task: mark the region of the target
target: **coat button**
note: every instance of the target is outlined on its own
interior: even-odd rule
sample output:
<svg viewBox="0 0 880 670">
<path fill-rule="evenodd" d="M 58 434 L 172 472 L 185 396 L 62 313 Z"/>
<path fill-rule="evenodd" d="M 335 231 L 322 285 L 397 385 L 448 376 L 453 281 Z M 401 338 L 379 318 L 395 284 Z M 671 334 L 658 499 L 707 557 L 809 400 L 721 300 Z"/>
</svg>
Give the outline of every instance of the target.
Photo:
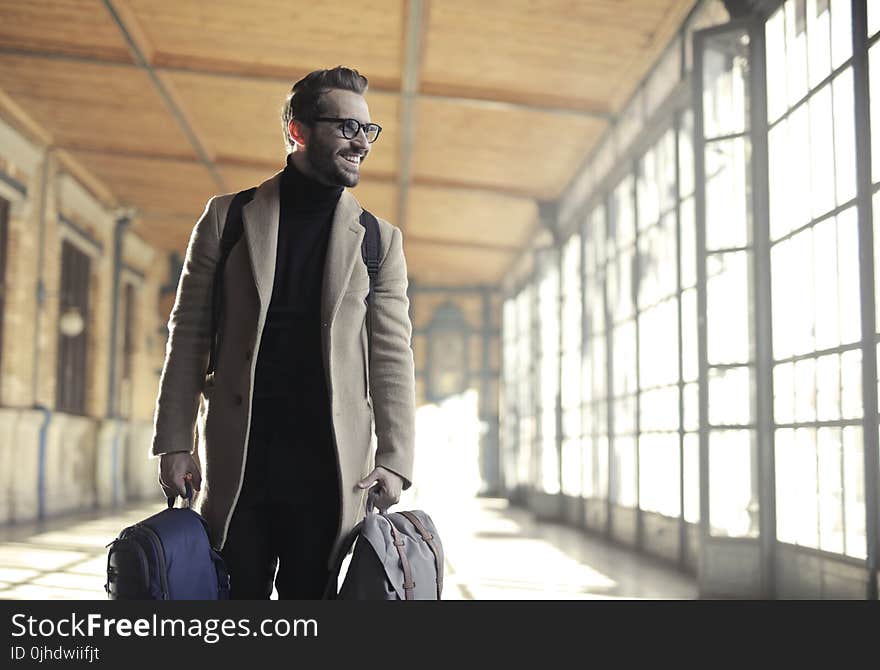
<svg viewBox="0 0 880 670">
<path fill-rule="evenodd" d="M 238 394 L 236 394 L 234 398 L 234 404 L 238 406 L 242 405 L 243 399 L 242 395 Z"/>
</svg>

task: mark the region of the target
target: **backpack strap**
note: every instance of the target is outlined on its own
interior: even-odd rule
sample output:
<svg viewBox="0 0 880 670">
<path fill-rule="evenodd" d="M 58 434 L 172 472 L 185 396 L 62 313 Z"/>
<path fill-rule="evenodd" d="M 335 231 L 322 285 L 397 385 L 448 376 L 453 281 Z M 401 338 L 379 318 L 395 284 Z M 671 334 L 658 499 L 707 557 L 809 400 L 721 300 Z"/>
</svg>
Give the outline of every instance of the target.
<svg viewBox="0 0 880 670">
<path fill-rule="evenodd" d="M 372 330 L 371 323 L 372 319 L 371 300 L 374 286 L 379 269 L 381 249 L 381 241 L 378 220 L 370 211 L 363 210 L 359 218 L 360 224 L 366 229 L 361 248 L 363 261 L 367 268 L 369 279 L 369 290 L 365 300 L 367 308 L 367 324 L 368 354 L 371 350 Z"/>
<path fill-rule="evenodd" d="M 422 538 L 428 545 L 434 556 L 437 575 L 437 597 L 440 601 L 443 582 L 443 567 L 439 550 L 434 541 L 434 536 L 430 533 L 413 513 L 409 511 L 401 511 L 400 514 L 406 518 L 415 528 Z"/>
<path fill-rule="evenodd" d="M 212 303 L 210 341 L 210 354 L 206 377 L 212 377 L 216 367 L 216 360 L 218 345 L 219 326 L 222 307 L 223 279 L 225 264 L 232 249 L 242 236 L 243 232 L 243 217 L 242 213 L 244 206 L 252 200 L 257 187 L 252 188 L 239 192 L 234 196 L 227 211 L 225 223 L 220 242 L 220 255 L 215 270 L 212 289 Z"/>
</svg>

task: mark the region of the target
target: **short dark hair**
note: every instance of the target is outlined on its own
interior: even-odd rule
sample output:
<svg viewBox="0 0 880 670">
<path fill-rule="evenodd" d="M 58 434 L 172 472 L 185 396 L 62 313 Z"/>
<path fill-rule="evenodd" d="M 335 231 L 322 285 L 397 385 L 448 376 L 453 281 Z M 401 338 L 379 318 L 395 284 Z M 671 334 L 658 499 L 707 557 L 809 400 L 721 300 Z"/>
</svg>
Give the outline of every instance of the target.
<svg viewBox="0 0 880 670">
<path fill-rule="evenodd" d="M 320 99 L 323 94 L 334 89 L 348 90 L 363 95 L 368 87 L 368 80 L 356 70 L 342 66 L 333 68 L 313 71 L 295 83 L 288 94 L 281 115 L 285 144 L 289 154 L 293 148 L 288 128 L 290 121 L 294 119 L 309 126 L 320 113 Z"/>
</svg>

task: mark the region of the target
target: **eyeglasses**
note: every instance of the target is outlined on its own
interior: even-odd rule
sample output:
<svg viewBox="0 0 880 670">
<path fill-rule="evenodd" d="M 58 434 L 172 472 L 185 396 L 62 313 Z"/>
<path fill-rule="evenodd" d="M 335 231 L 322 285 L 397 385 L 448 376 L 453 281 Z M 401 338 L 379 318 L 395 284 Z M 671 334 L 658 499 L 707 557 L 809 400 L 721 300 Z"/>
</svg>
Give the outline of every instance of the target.
<svg viewBox="0 0 880 670">
<path fill-rule="evenodd" d="M 339 123 L 342 131 L 343 137 L 347 139 L 354 139 L 363 127 L 366 139 L 370 143 L 375 142 L 379 135 L 382 129 L 378 124 L 372 123 L 362 124 L 355 119 L 351 118 L 319 117 L 314 119 L 315 121 L 334 122 Z"/>
</svg>

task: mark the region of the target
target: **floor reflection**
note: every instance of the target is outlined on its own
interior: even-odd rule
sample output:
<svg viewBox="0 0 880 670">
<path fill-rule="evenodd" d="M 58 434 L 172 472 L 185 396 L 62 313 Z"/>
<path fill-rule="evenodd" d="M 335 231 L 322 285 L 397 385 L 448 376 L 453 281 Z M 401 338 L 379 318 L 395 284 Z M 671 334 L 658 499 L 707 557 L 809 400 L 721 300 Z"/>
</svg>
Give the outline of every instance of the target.
<svg viewBox="0 0 880 670">
<path fill-rule="evenodd" d="M 446 500 L 405 494 L 399 509 L 425 509 L 434 519 L 447 556 L 443 598 L 452 600 L 471 599 L 510 600 L 556 599 L 573 600 L 600 599 L 688 599 L 697 597 L 695 580 L 673 569 L 587 535 L 576 529 L 552 524 L 536 523 L 528 511 L 509 506 L 505 500 L 484 498 Z M 104 515 L 96 514 L 52 521 L 40 526 L 14 526 L 0 529 L 0 598 L 35 600 L 58 599 L 103 599 L 107 545 L 122 528 L 159 511 L 161 502 L 128 507 L 123 511 Z"/>
</svg>

